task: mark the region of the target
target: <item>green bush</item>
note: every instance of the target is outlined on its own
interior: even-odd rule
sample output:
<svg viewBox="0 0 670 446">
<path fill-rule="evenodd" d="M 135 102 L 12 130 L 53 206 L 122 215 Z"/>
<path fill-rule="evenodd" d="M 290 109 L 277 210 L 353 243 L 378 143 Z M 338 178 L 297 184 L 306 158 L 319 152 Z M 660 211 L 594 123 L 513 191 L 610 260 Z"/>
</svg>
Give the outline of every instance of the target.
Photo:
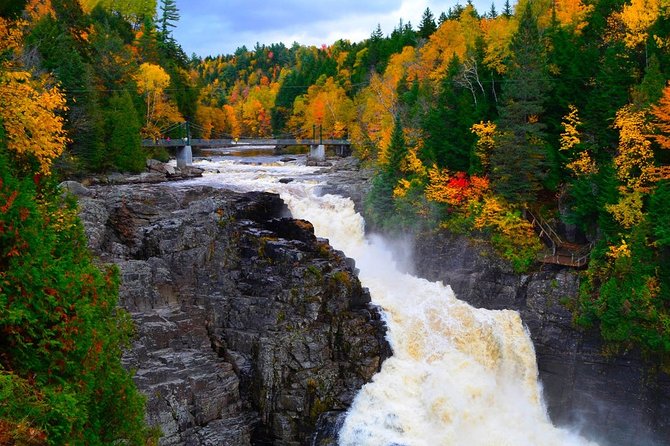
<svg viewBox="0 0 670 446">
<path fill-rule="evenodd" d="M 658 266 L 658 251 L 648 243 L 650 236 L 650 225 L 645 222 L 632 229 L 627 241 L 627 253 L 614 256 L 601 248 L 595 251 L 595 257 L 581 286 L 580 301 L 581 306 L 577 321 L 584 325 L 588 326 L 598 323 L 604 339 L 616 345 L 628 346 L 638 345 L 649 351 L 665 353 L 670 352 L 670 302 L 663 296 Z"/>
<path fill-rule="evenodd" d="M 116 268 L 100 269 L 93 263 L 74 201 L 61 198 L 60 191 L 50 179 L 37 176 L 18 180 L 0 146 L 0 331 L 3 335 L 0 347 L 0 422 L 6 433 L 16 439 L 29 434 L 42 439 L 48 444 L 145 444 L 150 436 L 144 423 L 144 400 L 135 387 L 130 375 L 120 364 L 121 350 L 128 346 L 133 330 L 129 315 L 117 307 L 118 273 Z"/>
</svg>

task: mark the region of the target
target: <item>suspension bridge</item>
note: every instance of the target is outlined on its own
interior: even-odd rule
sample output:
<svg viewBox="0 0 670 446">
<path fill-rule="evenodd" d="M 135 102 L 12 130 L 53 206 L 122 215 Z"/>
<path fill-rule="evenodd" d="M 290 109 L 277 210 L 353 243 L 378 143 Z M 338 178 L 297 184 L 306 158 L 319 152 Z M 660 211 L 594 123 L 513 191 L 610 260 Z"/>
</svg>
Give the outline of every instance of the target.
<svg viewBox="0 0 670 446">
<path fill-rule="evenodd" d="M 274 149 L 276 154 L 280 154 L 284 148 L 295 146 L 310 146 L 310 157 L 319 160 L 325 159 L 325 146 L 333 147 L 338 156 L 349 156 L 351 142 L 347 139 L 328 138 L 324 139 L 320 127 L 317 136 L 317 127 L 313 126 L 313 138 L 301 138 L 291 134 L 268 137 L 235 137 L 231 135 L 219 134 L 212 138 L 195 138 L 191 135 L 194 130 L 198 134 L 209 134 L 204 128 L 196 124 L 187 121 L 182 123 L 175 124 L 160 131 L 161 138 L 142 140 L 142 147 L 155 147 L 172 148 L 177 150 L 177 160 L 178 166 L 188 165 L 192 164 L 192 151 L 195 147 L 199 149 L 224 148 L 235 148 L 241 150 L 262 147 L 270 147 Z"/>
</svg>

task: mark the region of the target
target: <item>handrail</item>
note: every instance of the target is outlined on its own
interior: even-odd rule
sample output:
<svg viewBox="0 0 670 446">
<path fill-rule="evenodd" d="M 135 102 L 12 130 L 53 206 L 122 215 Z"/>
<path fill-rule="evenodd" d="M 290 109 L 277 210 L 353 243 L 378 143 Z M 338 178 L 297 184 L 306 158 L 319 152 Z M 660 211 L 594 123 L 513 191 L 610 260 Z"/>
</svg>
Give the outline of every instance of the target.
<svg viewBox="0 0 670 446">
<path fill-rule="evenodd" d="M 234 146 L 255 145 L 311 145 L 318 144 L 318 140 L 306 139 L 296 139 L 292 138 L 288 139 L 266 138 L 246 138 L 208 139 L 194 138 L 190 140 L 192 146 L 203 146 L 224 145 L 234 147 Z M 169 147 L 186 145 L 186 143 L 181 137 L 169 140 L 165 139 L 146 139 L 142 140 L 142 145 L 150 147 L 161 146 Z M 324 139 L 319 142 L 325 145 L 351 145 L 350 141 L 345 139 Z"/>
<path fill-rule="evenodd" d="M 531 224 L 535 224 L 540 227 L 540 229 L 546 233 L 552 242 L 556 245 L 563 245 L 565 242 L 561 238 L 555 231 L 550 224 L 545 221 L 540 217 L 535 215 L 527 208 L 525 210 L 532 218 Z"/>
<path fill-rule="evenodd" d="M 540 217 L 536 216 L 533 212 L 526 208 L 526 217 L 539 233 L 540 238 L 548 239 L 552 250 L 552 256 L 542 256 L 541 260 L 547 263 L 553 263 L 578 267 L 584 266 L 588 261 L 591 252 L 594 246 L 594 242 L 579 247 L 579 249 L 574 249 L 574 245 L 564 242 L 551 225 Z"/>
</svg>

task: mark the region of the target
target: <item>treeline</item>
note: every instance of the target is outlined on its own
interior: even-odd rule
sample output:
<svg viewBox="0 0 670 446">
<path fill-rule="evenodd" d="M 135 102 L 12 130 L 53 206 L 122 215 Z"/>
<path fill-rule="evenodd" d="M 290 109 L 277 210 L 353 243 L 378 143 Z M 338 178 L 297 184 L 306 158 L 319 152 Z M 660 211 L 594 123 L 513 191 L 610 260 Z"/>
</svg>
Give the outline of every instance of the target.
<svg viewBox="0 0 670 446">
<path fill-rule="evenodd" d="M 520 271 L 531 267 L 544 247 L 526 216 L 530 211 L 553 224 L 573 244 L 592 249 L 580 300 L 572 303 L 578 323 L 599 325 L 605 339 L 623 346 L 636 344 L 657 352 L 670 352 L 670 85 L 670 4 L 661 0 L 520 0 L 517 4 L 481 14 L 470 4 L 456 6 L 438 17 L 427 8 L 418 27 L 402 22 L 387 36 L 378 27 L 367 40 L 355 44 L 342 39 L 331 46 L 315 47 L 272 45 L 238 49 L 233 55 L 205 58 L 194 65 L 202 87 L 197 118 L 207 134 L 260 135 L 290 133 L 309 138 L 317 127 L 327 136 L 352 138 L 356 154 L 379 169 L 368 202 L 368 220 L 373 226 L 390 230 L 439 227 L 483 235 Z"/>
<path fill-rule="evenodd" d="M 316 129 L 326 137 L 350 137 L 357 156 L 377 169 L 367 207 L 368 221 L 376 228 L 391 230 L 444 228 L 486 237 L 519 271 L 533 267 L 543 245 L 526 216 L 529 211 L 563 229 L 562 236 L 575 244 L 592 248 L 579 299 L 570 303 L 580 324 L 599 326 L 604 338 L 619 346 L 641 345 L 650 352 L 670 353 L 670 62 L 670 6 L 666 0 L 526 0 L 481 14 L 469 3 L 436 15 L 427 8 L 418 26 L 401 21 L 387 36 L 378 26 L 364 42 L 341 41 L 322 47 L 277 44 L 238 49 L 233 55 L 188 59 L 170 33 L 180 18 L 174 0 L 11 0 L 0 4 L 0 208 L 0 328 L 7 341 L 0 349 L 0 393 L 21 396 L 16 405 L 0 406 L 0 432 L 57 443 L 69 435 L 83 444 L 115 438 L 138 442 L 147 435 L 137 418 L 141 404 L 113 358 L 128 333 L 123 314 L 109 310 L 116 280 L 113 273 L 95 271 L 84 251 L 81 231 L 72 209 L 51 185 L 54 175 L 110 170 L 140 171 L 148 154 L 140 146 L 141 138 L 182 137 L 167 130 L 188 119 L 201 137 L 292 135 L 310 138 Z M 118 410 L 114 403 L 125 391 L 135 407 L 125 420 L 109 431 L 99 417 Z M 76 406 L 89 421 L 60 416 Z M 98 361 L 114 374 L 109 387 Z M 46 271 L 55 281 L 43 286 Z"/>
</svg>

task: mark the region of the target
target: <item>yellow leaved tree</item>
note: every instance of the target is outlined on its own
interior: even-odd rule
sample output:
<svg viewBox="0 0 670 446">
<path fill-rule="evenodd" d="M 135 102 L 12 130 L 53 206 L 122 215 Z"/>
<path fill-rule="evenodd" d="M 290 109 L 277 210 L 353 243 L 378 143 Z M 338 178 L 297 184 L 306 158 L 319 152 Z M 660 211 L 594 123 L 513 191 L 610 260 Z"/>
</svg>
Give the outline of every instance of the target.
<svg viewBox="0 0 670 446">
<path fill-rule="evenodd" d="M 656 140 L 662 149 L 670 150 L 670 84 L 663 89 L 663 95 L 657 104 L 652 107 L 651 112 L 654 118 L 652 124 L 656 127 L 657 131 L 652 137 Z"/>
<path fill-rule="evenodd" d="M 320 129 L 322 135 L 326 138 L 341 138 L 345 137 L 355 116 L 354 102 L 347 96 L 345 91 L 331 76 L 309 87 L 307 94 L 296 99 L 294 106 L 294 113 L 288 125 L 301 136 L 307 138 L 311 138 L 315 127 Z"/>
<path fill-rule="evenodd" d="M 632 48 L 645 42 L 649 36 L 649 30 L 654 23 L 658 20 L 661 15 L 670 13 L 670 2 L 667 0 L 631 0 L 630 3 L 624 5 L 623 9 L 618 17 L 625 26 L 626 29 L 624 41 L 627 46 Z M 665 46 L 667 42 L 655 36 L 656 43 L 661 47 Z"/>
<path fill-rule="evenodd" d="M 490 156 L 495 146 L 496 124 L 490 121 L 485 122 L 481 120 L 481 122 L 473 125 L 471 131 L 478 137 L 475 149 L 475 153 L 479 159 L 484 172 L 488 173 L 490 169 Z"/>
<path fill-rule="evenodd" d="M 619 145 L 617 155 L 614 159 L 618 177 L 623 184 L 620 188 L 620 197 L 618 203 L 605 206 L 607 211 L 611 213 L 615 220 L 625 228 L 630 228 L 643 220 L 643 195 L 650 192 L 654 184 L 660 179 L 658 175 L 659 168 L 655 163 L 653 148 L 649 139 L 650 127 L 644 110 L 636 110 L 630 105 L 626 105 L 617 112 L 614 127 L 619 130 Z"/>
<path fill-rule="evenodd" d="M 50 173 L 52 162 L 62 154 L 67 140 L 66 132 L 63 127 L 64 121 L 59 112 L 65 110 L 65 97 L 48 76 L 37 76 L 26 70 L 17 59 L 9 58 L 3 62 L 0 61 L 0 120 L 4 128 L 7 148 L 23 161 L 28 162 L 33 158 L 37 161 L 39 171 L 45 174 Z M 21 32 L 22 22 L 12 22 L 0 17 L 0 55 L 20 52 Z"/>
<path fill-rule="evenodd" d="M 569 104 L 569 113 L 563 118 L 562 125 L 564 130 L 560 136 L 560 150 L 565 151 L 573 152 L 573 160 L 566 165 L 566 168 L 576 176 L 589 175 L 594 174 L 598 172 L 598 168 L 589 151 L 585 149 L 577 148 L 581 143 L 581 133 L 578 128 L 582 125 L 579 117 L 578 110 L 575 106 Z"/>
<path fill-rule="evenodd" d="M 402 52 L 392 55 L 383 76 L 375 72 L 370 79 L 368 87 L 364 88 L 355 98 L 355 107 L 358 114 L 350 129 L 351 139 L 358 151 L 358 156 L 364 159 L 372 158 L 378 159 L 380 163 L 385 163 L 394 125 L 394 118 L 398 111 L 398 97 L 397 93 L 399 84 L 403 79 L 410 82 L 420 76 L 421 67 L 419 63 L 416 50 L 409 46 L 404 48 Z"/>
<path fill-rule="evenodd" d="M 137 84 L 137 88 L 139 93 L 145 96 L 146 108 L 146 120 L 141 132 L 144 137 L 149 138 L 161 138 L 161 128 L 165 128 L 174 123 L 182 122 L 184 120 L 174 103 L 165 95 L 165 89 L 170 85 L 170 76 L 165 72 L 163 68 L 157 65 L 149 63 L 143 63 L 134 77 Z"/>
<path fill-rule="evenodd" d="M 635 111 L 631 105 L 626 105 L 617 112 L 613 128 L 619 129 L 619 142 L 618 153 L 614 160 L 618 176 L 628 190 L 647 190 L 650 180 L 650 174 L 654 164 L 654 156 L 650 141 L 647 137 L 649 133 L 649 126 L 646 120 L 646 115 L 644 111 Z"/>
</svg>

